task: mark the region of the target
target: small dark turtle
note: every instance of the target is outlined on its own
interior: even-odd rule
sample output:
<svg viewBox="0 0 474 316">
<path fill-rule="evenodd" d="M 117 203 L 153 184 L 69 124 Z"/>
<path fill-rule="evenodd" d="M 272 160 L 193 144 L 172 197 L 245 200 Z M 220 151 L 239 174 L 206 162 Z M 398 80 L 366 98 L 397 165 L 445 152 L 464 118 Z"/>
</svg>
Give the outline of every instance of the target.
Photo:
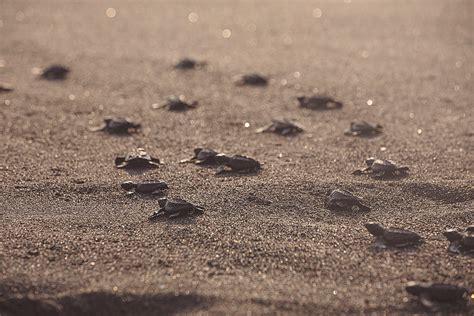
<svg viewBox="0 0 474 316">
<path fill-rule="evenodd" d="M 349 211 L 355 209 L 362 211 L 370 211 L 370 208 L 368 206 L 364 205 L 362 200 L 348 191 L 343 189 L 336 189 L 328 194 L 326 202 L 326 207 L 331 210 L 338 211 Z"/>
<path fill-rule="evenodd" d="M 170 218 L 170 219 L 188 215 L 198 215 L 203 213 L 204 209 L 203 207 L 193 204 L 182 199 L 177 198 L 173 199 L 164 198 L 159 200 L 160 209 L 154 212 L 149 216 L 149 220 L 154 220 L 159 218 L 163 216 Z"/>
<path fill-rule="evenodd" d="M 343 105 L 341 102 L 337 101 L 332 98 L 327 96 L 315 95 L 313 96 L 308 96 L 310 97 L 305 96 L 297 97 L 298 102 L 299 100 L 299 105 L 304 108 L 306 108 L 314 110 L 326 110 L 339 109 L 343 107 Z"/>
<path fill-rule="evenodd" d="M 189 58 L 185 57 L 187 58 L 183 58 L 180 60 L 175 64 L 172 66 L 176 69 L 184 70 L 188 70 L 192 69 L 199 68 L 206 65 L 206 62 L 202 62 Z"/>
<path fill-rule="evenodd" d="M 218 154 L 215 158 L 220 165 L 217 169 L 216 174 L 219 174 L 227 172 L 230 169 L 231 172 L 244 173 L 251 173 L 259 171 L 261 168 L 261 164 L 256 160 L 245 156 L 239 155 L 228 156 L 224 154 Z"/>
<path fill-rule="evenodd" d="M 266 86 L 268 83 L 268 79 L 265 77 L 259 74 L 255 73 L 250 73 L 252 74 L 245 74 L 241 76 L 235 82 L 236 85 L 241 86 L 247 85 L 254 86 Z"/>
<path fill-rule="evenodd" d="M 372 124 L 365 121 L 359 121 L 355 122 L 351 122 L 350 128 L 349 129 L 345 131 L 345 135 L 354 136 L 374 136 L 379 134 L 382 133 L 382 126 L 378 124 Z"/>
<path fill-rule="evenodd" d="M 399 176 L 407 176 L 409 168 L 407 167 L 400 167 L 394 162 L 390 160 L 386 160 L 378 159 L 372 157 L 367 159 L 366 160 L 367 168 L 357 170 L 352 173 L 355 175 L 368 174 L 374 178 L 392 177 Z"/>
<path fill-rule="evenodd" d="M 165 190 L 168 189 L 168 184 L 162 181 L 148 181 L 140 182 L 126 181 L 122 183 L 121 182 L 121 187 L 130 194 L 136 193 L 143 194 L 152 194 L 161 193 Z"/>
<path fill-rule="evenodd" d="M 458 254 L 474 254 L 474 229 L 472 229 L 472 226 L 469 226 L 464 233 L 459 232 L 453 229 L 446 230 L 443 234 L 450 242 L 450 244 L 448 247 L 448 251 Z"/>
<path fill-rule="evenodd" d="M 5 83 L 0 83 L 0 93 L 8 93 L 14 91 L 14 89 L 12 85 Z"/>
<path fill-rule="evenodd" d="M 178 97 L 173 96 L 169 97 L 166 102 L 159 106 L 157 107 L 166 108 L 170 111 L 181 112 L 182 112 L 186 111 L 190 109 L 195 109 L 198 105 L 198 101 L 186 102 L 184 96 L 182 95 Z"/>
<path fill-rule="evenodd" d="M 141 126 L 141 124 L 132 122 L 125 118 L 105 118 L 103 124 L 97 127 L 90 128 L 91 131 L 103 131 L 107 132 L 111 134 L 126 134 L 136 132 Z"/>
<path fill-rule="evenodd" d="M 412 246 L 417 244 L 423 239 L 416 233 L 411 231 L 395 228 L 391 228 L 385 229 L 380 223 L 370 222 L 365 224 L 366 229 L 373 235 L 376 237 L 375 244 L 376 248 L 384 249 L 388 246 L 397 247 L 403 247 Z"/>
<path fill-rule="evenodd" d="M 217 157 L 218 153 L 212 149 L 208 148 L 195 148 L 194 151 L 194 156 L 188 159 L 186 159 L 179 162 L 184 163 L 185 163 L 189 162 L 197 164 L 206 165 L 214 165 L 219 163 L 216 159 L 216 155 Z"/>
<path fill-rule="evenodd" d="M 62 80 L 66 79 L 70 71 L 67 67 L 60 65 L 53 65 L 44 69 L 41 74 L 41 78 L 47 80 Z"/>
<path fill-rule="evenodd" d="M 303 132 L 303 128 L 292 122 L 288 120 L 284 119 L 285 120 L 272 120 L 272 124 L 269 125 L 261 128 L 257 130 L 257 133 L 270 132 L 279 134 L 285 136 L 290 135 L 294 135 Z"/>
<path fill-rule="evenodd" d="M 156 168 L 161 164 L 159 158 L 152 158 L 143 148 L 139 148 L 131 152 L 124 156 L 120 156 L 115 158 L 115 166 L 118 168 L 133 169 L 152 168 Z"/>
<path fill-rule="evenodd" d="M 470 294 L 468 289 L 466 288 L 448 284 L 440 283 L 425 283 L 409 282 L 406 286 L 406 291 L 411 294 L 418 297 L 421 304 L 428 308 L 433 309 L 439 307 L 441 303 L 450 304 L 458 304 L 462 305 L 466 304 L 468 294 Z"/>
</svg>

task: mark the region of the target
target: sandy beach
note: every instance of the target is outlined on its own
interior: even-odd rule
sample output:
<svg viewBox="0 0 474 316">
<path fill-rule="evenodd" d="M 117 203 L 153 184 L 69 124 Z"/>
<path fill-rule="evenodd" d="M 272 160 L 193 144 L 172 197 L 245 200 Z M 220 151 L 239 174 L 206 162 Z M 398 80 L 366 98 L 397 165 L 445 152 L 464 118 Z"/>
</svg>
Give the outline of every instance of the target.
<svg viewBox="0 0 474 316">
<path fill-rule="evenodd" d="M 428 311 L 404 290 L 408 281 L 448 283 L 474 289 L 473 257 L 450 254 L 443 231 L 449 228 L 462 230 L 474 223 L 473 132 L 473 1 L 399 1 L 345 0 L 329 1 L 113 1 L 1 0 L 0 5 L 0 83 L 10 83 L 15 91 L 0 94 L 0 315 L 37 315 L 264 314 L 312 314 L 316 315 L 424 313 Z M 119 185 L 125 180 L 159 179 L 169 183 L 168 196 L 182 198 L 205 207 L 204 215 L 151 222 L 146 218 L 159 207 L 157 199 L 126 195 Z M 178 162 L 192 155 L 195 147 L 209 147 L 224 153 L 251 156 L 264 164 L 258 175 L 216 176 L 212 169 Z M 424 241 L 419 247 L 375 251 L 372 238 L 363 225 L 370 220 L 420 233 Z M 351 174 L 370 156 L 393 160 L 410 168 L 409 176 L 389 182 Z M 114 167 L 114 158 L 139 146 L 165 163 L 139 176 Z M 327 191 L 339 188 L 350 190 L 371 206 L 371 212 L 335 212 L 324 208 Z M 127 117 L 143 125 L 139 133 L 129 136 L 115 136 L 88 130 L 108 116 Z M 298 107 L 297 96 L 316 94 L 329 95 L 345 104 L 341 110 L 315 111 Z M 292 137 L 254 131 L 277 118 L 289 118 L 304 126 L 305 132 Z M 368 139 L 343 135 L 353 120 L 365 120 L 383 125 L 383 134 Z M 199 101 L 199 106 L 182 114 L 154 108 L 172 94 Z M 39 80 L 36 71 L 52 64 L 62 64 L 72 69 L 66 81 Z M 258 72 L 271 78 L 267 87 L 238 87 L 233 83 L 238 74 Z M 204 68 L 188 71 L 174 70 L 172 64 L 186 56 L 208 62 Z M 474 314 L 472 298 L 465 309 L 453 309 L 457 314 Z"/>
</svg>

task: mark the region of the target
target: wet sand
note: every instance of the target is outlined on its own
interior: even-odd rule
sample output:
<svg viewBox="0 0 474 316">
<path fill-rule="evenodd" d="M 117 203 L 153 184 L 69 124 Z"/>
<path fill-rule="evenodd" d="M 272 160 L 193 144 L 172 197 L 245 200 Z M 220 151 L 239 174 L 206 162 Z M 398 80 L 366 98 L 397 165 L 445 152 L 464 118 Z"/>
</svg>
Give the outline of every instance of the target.
<svg viewBox="0 0 474 316">
<path fill-rule="evenodd" d="M 473 3 L 469 1 L 260 1 L 192 1 L 168 2 L 91 1 L 69 2 L 45 0 L 0 2 L 0 82 L 12 83 L 16 91 L 0 95 L 0 216 L 0 311 L 1 315 L 50 314 L 171 314 L 208 312 L 243 314 L 281 313 L 300 314 L 382 313 L 405 314 L 424 311 L 403 289 L 407 281 L 437 281 L 474 288 L 473 258 L 448 254 L 443 231 L 447 228 L 463 229 L 474 221 L 472 101 L 473 97 Z M 147 222 L 147 216 L 159 207 L 156 200 L 125 196 L 119 185 L 123 180 L 160 179 L 169 183 L 169 196 L 179 196 L 206 207 L 205 215 L 171 221 Z M 264 162 L 263 171 L 256 176 L 216 177 L 212 170 L 178 162 L 203 145 L 223 152 L 244 154 Z M 369 221 L 407 228 L 422 234 L 425 242 L 416 249 L 373 251 L 371 237 L 362 224 Z M 380 181 L 350 174 L 370 156 L 391 159 L 410 167 L 410 177 L 395 181 Z M 114 156 L 141 146 L 166 164 L 141 176 L 114 169 Z M 335 213 L 324 208 L 326 191 L 342 187 L 362 197 L 373 210 L 367 213 Z M 107 115 L 126 116 L 143 124 L 142 133 L 126 138 L 87 131 Z M 316 92 L 331 95 L 345 104 L 342 110 L 320 112 L 298 108 L 296 97 Z M 271 134 L 255 134 L 255 130 L 274 118 L 293 118 L 306 128 L 304 134 L 287 138 Z M 182 94 L 201 103 L 198 109 L 179 114 L 151 108 L 172 94 Z M 343 136 L 351 120 L 363 119 L 383 125 L 384 134 L 370 139 Z M 39 81 L 32 73 L 32 67 L 44 67 L 54 63 L 66 64 L 73 71 L 65 82 Z M 245 72 L 261 72 L 272 79 L 267 88 L 235 87 L 233 77 Z M 185 55 L 209 62 L 202 70 L 184 72 L 172 70 L 171 64 Z M 116 9 L 115 18 L 105 16 L 108 6 Z M 187 19 L 191 12 L 197 13 L 197 23 Z M 460 313 L 473 313 L 472 303 Z"/>
</svg>

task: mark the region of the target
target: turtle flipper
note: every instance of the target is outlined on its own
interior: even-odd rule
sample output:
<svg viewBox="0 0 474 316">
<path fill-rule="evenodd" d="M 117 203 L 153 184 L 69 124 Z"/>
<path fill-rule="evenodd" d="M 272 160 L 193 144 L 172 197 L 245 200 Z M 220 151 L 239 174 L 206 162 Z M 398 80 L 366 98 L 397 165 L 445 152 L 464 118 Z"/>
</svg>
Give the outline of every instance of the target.
<svg viewBox="0 0 474 316">
<path fill-rule="evenodd" d="M 106 124 L 102 124 L 98 126 L 92 126 L 88 127 L 88 130 L 92 132 L 104 131 L 107 127 L 107 125 Z"/>
<path fill-rule="evenodd" d="M 157 219 L 164 215 L 164 211 L 161 207 L 159 210 L 152 213 L 148 218 L 148 220 L 152 221 Z"/>
<path fill-rule="evenodd" d="M 125 157 L 116 157 L 115 160 L 115 164 L 116 168 L 123 168 L 127 166 L 127 164 L 125 162 Z"/>
</svg>

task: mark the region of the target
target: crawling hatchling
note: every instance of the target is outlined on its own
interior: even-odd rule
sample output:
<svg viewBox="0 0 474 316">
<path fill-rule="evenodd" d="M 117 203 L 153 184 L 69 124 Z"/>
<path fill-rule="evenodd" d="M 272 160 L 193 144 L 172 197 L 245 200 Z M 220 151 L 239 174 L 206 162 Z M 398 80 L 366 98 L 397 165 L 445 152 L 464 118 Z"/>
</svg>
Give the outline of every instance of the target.
<svg viewBox="0 0 474 316">
<path fill-rule="evenodd" d="M 105 118 L 103 123 L 99 126 L 88 128 L 92 131 L 103 131 L 112 134 L 128 134 L 132 133 L 137 132 L 141 125 L 141 124 L 133 122 L 125 118 Z"/>
<path fill-rule="evenodd" d="M 373 157 L 366 159 L 367 168 L 359 169 L 353 172 L 354 176 L 355 175 L 367 174 L 374 178 L 378 178 L 399 177 L 408 175 L 409 168 L 405 166 L 401 166 L 397 165 L 394 161 L 389 160 L 377 159 Z"/>
<path fill-rule="evenodd" d="M 404 247 L 413 246 L 419 244 L 422 240 L 421 236 L 414 232 L 402 229 L 396 228 L 384 228 L 381 224 L 374 222 L 370 222 L 365 224 L 366 229 L 373 235 L 376 237 L 374 244 L 376 248 L 383 249 L 390 247 Z"/>
<path fill-rule="evenodd" d="M 280 120 L 275 120 L 277 119 L 273 120 L 271 124 L 261 128 L 257 129 L 257 133 L 269 132 L 279 134 L 285 136 L 294 135 L 303 132 L 303 128 L 295 123 L 290 121 L 286 119 Z"/>
<path fill-rule="evenodd" d="M 235 84 L 238 86 L 245 86 L 243 85 L 252 86 L 266 86 L 268 83 L 268 78 L 262 75 L 255 73 L 251 73 L 249 74 L 245 74 L 241 76 L 236 80 L 235 79 Z"/>
<path fill-rule="evenodd" d="M 314 95 L 312 96 L 303 96 L 297 97 L 300 107 L 315 110 L 326 110 L 339 109 L 343 107 L 343 103 L 335 100 L 331 97 L 326 96 L 322 95 Z"/>
<path fill-rule="evenodd" d="M 459 254 L 463 254 L 474 255 L 474 226 L 469 226 L 464 233 L 459 232 L 455 229 L 451 229 L 447 230 L 443 233 L 450 243 L 448 247 L 448 251 L 452 253 Z"/>
<path fill-rule="evenodd" d="M 177 198 L 164 198 L 159 200 L 160 209 L 154 212 L 149 216 L 149 220 L 155 220 L 162 217 L 167 217 L 171 219 L 179 217 L 194 215 L 199 215 L 203 213 L 204 209 L 202 206 L 196 205 L 189 202 L 183 199 Z"/>
<path fill-rule="evenodd" d="M 0 82 L 0 93 L 8 93 L 14 91 L 14 89 L 12 85 L 11 84 L 3 83 Z"/>
<path fill-rule="evenodd" d="M 363 203 L 362 199 L 354 195 L 350 192 L 346 190 L 342 189 L 337 189 L 330 192 L 327 196 L 326 203 L 326 207 L 331 210 L 338 211 L 348 211 L 355 210 L 366 211 L 370 211 L 370 208 Z"/>
<path fill-rule="evenodd" d="M 349 129 L 345 131 L 345 135 L 354 136 L 365 136 L 365 137 L 378 135 L 378 134 L 382 133 L 382 126 L 378 124 L 372 124 L 365 121 L 358 121 L 354 122 L 351 122 L 350 127 Z"/>
<path fill-rule="evenodd" d="M 194 156 L 190 158 L 179 161 L 182 163 L 194 163 L 200 165 L 215 165 L 219 164 L 219 163 L 216 158 L 216 157 L 219 153 L 209 148 L 195 148 L 194 151 Z"/>
<path fill-rule="evenodd" d="M 70 72 L 70 68 L 60 65 L 51 65 L 43 70 L 40 74 L 41 78 L 47 80 L 65 80 Z"/>
<path fill-rule="evenodd" d="M 221 174 L 230 172 L 243 174 L 246 173 L 253 173 L 258 172 L 261 168 L 261 163 L 256 160 L 252 158 L 241 155 L 228 156 L 224 154 L 220 154 L 215 157 L 219 166 L 216 171 L 216 174 Z"/>
<path fill-rule="evenodd" d="M 163 104 L 154 106 L 153 108 L 164 108 L 168 110 L 168 111 L 179 112 L 183 112 L 188 110 L 197 108 L 199 102 L 195 101 L 187 102 L 184 96 L 180 95 L 179 97 L 173 96 L 169 97 Z"/>
<path fill-rule="evenodd" d="M 409 282 L 405 288 L 407 292 L 417 297 L 420 303 L 424 306 L 434 311 L 446 305 L 463 307 L 467 304 L 468 296 L 473 294 L 466 288 L 454 285 L 442 283 L 425 283 Z"/>
<path fill-rule="evenodd" d="M 141 194 L 161 194 L 169 188 L 166 182 L 160 181 L 150 180 L 146 180 L 148 181 L 136 182 L 130 181 L 126 181 L 121 183 L 121 188 L 128 192 L 126 194 L 132 194 L 136 193 Z"/>
<path fill-rule="evenodd" d="M 183 70 L 188 70 L 200 68 L 206 65 L 207 63 L 202 61 L 198 61 L 194 59 L 186 57 L 181 59 L 176 63 L 172 66 L 176 69 Z"/>
<path fill-rule="evenodd" d="M 115 158 L 115 165 L 117 168 L 130 169 L 138 169 L 153 168 L 157 168 L 161 163 L 159 159 L 151 157 L 142 147 L 137 149 L 130 152 L 124 156 L 119 156 Z"/>
</svg>

